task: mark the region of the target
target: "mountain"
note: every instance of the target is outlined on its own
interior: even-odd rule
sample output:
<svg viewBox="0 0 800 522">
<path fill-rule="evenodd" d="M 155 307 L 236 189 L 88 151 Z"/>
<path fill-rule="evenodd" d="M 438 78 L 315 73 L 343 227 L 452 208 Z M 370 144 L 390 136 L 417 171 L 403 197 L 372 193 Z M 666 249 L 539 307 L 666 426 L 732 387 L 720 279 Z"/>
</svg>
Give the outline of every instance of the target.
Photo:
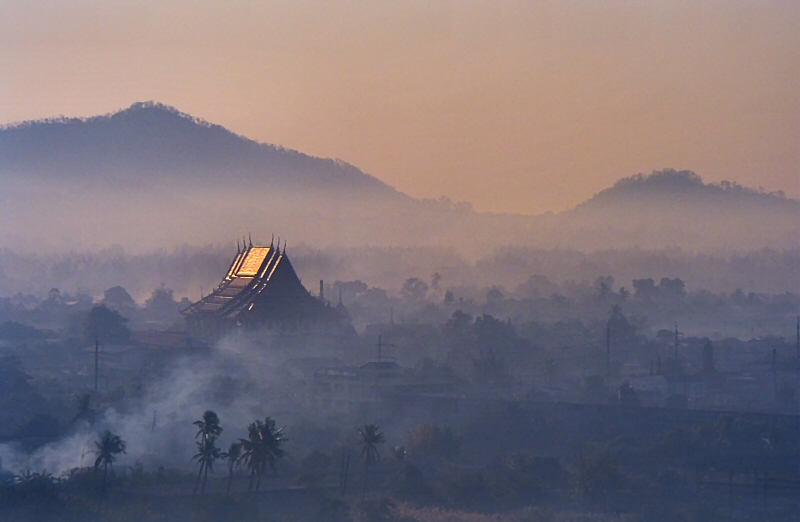
<svg viewBox="0 0 800 522">
<path fill-rule="evenodd" d="M 694 172 L 669 169 L 625 178 L 570 211 L 537 216 L 475 212 L 466 204 L 456 205 L 446 199 L 417 201 L 341 160 L 317 158 L 278 146 L 258 143 L 164 105 L 148 102 L 108 115 L 85 118 L 60 118 L 0 126 L 0 244 L 28 250 L 98 248 L 118 243 L 133 251 L 169 247 L 179 244 L 231 243 L 251 231 L 255 240 L 269 239 L 272 233 L 314 246 L 450 246 L 469 258 L 477 258 L 502 245 L 590 250 L 634 247 L 651 249 L 677 246 L 694 251 L 796 247 L 800 242 L 800 203 L 777 193 L 764 193 L 732 183 L 707 184 Z"/>
<path fill-rule="evenodd" d="M 559 228 L 566 231 L 571 241 L 577 243 L 590 241 L 616 248 L 621 244 L 650 248 L 677 246 L 695 250 L 759 248 L 765 246 L 780 248 L 794 248 L 800 244 L 800 202 L 786 197 L 782 192 L 768 193 L 725 181 L 719 184 L 705 183 L 699 175 L 687 170 L 664 169 L 647 175 L 641 174 L 622 179 L 575 208 L 558 216 Z"/>
<path fill-rule="evenodd" d="M 134 104 L 128 108 L 112 114 L 87 118 L 58 118 L 7 125 L 0 129 L 0 172 L 4 176 L 18 174 L 42 179 L 124 185 L 154 185 L 169 179 L 170 183 L 232 183 L 243 187 L 257 183 L 267 183 L 271 186 L 321 190 L 338 189 L 376 194 L 391 197 L 403 197 L 400 193 L 379 180 L 340 160 L 318 158 L 278 146 L 259 143 L 160 103 L 148 102 Z"/>
<path fill-rule="evenodd" d="M 764 211 L 797 210 L 800 206 L 800 202 L 785 197 L 782 191 L 766 193 L 726 181 L 718 184 L 706 184 L 698 174 L 688 170 L 665 169 L 648 175 L 641 174 L 621 179 L 612 186 L 600 192 L 573 210 L 574 214 L 590 214 L 594 212 L 603 212 L 613 209 L 624 212 L 637 211 L 656 208 L 675 208 L 675 206 L 706 206 L 729 205 L 742 210 L 742 206 L 752 207 Z"/>
</svg>

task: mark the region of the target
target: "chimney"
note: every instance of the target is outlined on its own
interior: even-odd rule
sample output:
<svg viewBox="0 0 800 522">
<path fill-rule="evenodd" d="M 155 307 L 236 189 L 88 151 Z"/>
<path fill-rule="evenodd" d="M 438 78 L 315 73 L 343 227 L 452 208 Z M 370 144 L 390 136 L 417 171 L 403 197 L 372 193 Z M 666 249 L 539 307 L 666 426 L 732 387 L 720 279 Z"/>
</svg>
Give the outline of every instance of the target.
<svg viewBox="0 0 800 522">
<path fill-rule="evenodd" d="M 321 279 L 319 283 L 319 294 L 320 300 L 324 300 L 324 281 Z"/>
</svg>

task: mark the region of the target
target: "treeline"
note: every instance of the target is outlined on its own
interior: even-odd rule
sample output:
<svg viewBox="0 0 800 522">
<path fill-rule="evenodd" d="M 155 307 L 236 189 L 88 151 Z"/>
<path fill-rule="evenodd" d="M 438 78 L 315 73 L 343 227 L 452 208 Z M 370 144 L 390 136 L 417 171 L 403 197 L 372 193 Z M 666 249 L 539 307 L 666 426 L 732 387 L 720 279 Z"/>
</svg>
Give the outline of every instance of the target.
<svg viewBox="0 0 800 522">
<path fill-rule="evenodd" d="M 210 410 L 194 423 L 197 452 L 192 461 L 197 467 L 145 469 L 140 463 L 127 467 L 118 464 L 127 447 L 126 434 L 100 431 L 91 451 L 94 465 L 67 470 L 57 477 L 44 470 L 0 471 L 0 513 L 16 520 L 81 520 L 90 515 L 99 520 L 160 520 L 190 515 L 193 520 L 250 520 L 258 518 L 324 521 L 426 522 L 430 520 L 483 520 L 478 513 L 489 513 L 500 521 L 589 520 L 719 521 L 746 515 L 748 520 L 790 520 L 793 515 L 792 496 L 798 481 L 796 423 L 783 418 L 724 415 L 689 424 L 666 423 L 664 429 L 653 429 L 636 410 L 621 406 L 607 414 L 585 419 L 579 430 L 553 411 L 535 409 L 514 401 L 496 404 L 454 423 L 419 423 L 407 431 L 391 432 L 369 422 L 357 426 L 289 426 L 284 434 L 273 419 L 256 420 L 224 452 L 216 443 L 223 433 L 223 420 Z M 754 471 L 765 477 L 763 493 L 742 480 Z M 710 487 L 719 476 L 732 477 L 731 487 Z M 308 443 L 313 437 L 308 431 L 317 431 L 317 443 Z M 291 439 L 305 442 L 286 448 Z"/>
<path fill-rule="evenodd" d="M 611 275 L 618 282 L 647 278 L 681 278 L 692 291 L 731 292 L 740 287 L 744 292 L 775 294 L 785 292 L 800 293 L 800 249 L 794 248 L 708 254 L 696 254 L 678 249 L 652 250 L 631 249 L 584 252 L 575 250 L 510 247 L 482 250 L 478 244 L 469 258 L 458 254 L 454 249 L 433 247 L 401 248 L 377 247 L 316 249 L 310 246 L 289 244 L 289 253 L 296 269 L 308 288 L 315 289 L 317 280 L 360 280 L 396 295 L 407 278 L 415 276 L 428 281 L 434 272 L 440 274 L 439 285 L 445 288 L 460 286 L 488 287 L 497 285 L 513 289 L 533 276 L 542 276 L 558 284 L 569 281 L 590 283 L 598 277 Z M 23 294 L 43 298 L 52 287 L 73 294 L 82 293 L 98 297 L 109 287 L 122 286 L 138 301 L 143 301 L 152 289 L 164 284 L 175 291 L 176 295 L 194 300 L 218 284 L 235 252 L 235 244 L 198 247 L 179 245 L 169 252 L 163 250 L 142 254 L 130 254 L 118 246 L 98 251 L 55 254 L 25 253 L 8 248 L 0 248 L 0 296 Z"/>
<path fill-rule="evenodd" d="M 105 341 L 118 343 L 130 337 L 130 329 L 141 330 L 166 330 L 181 331 L 185 329 L 180 312 L 191 304 L 187 298 L 177 301 L 172 290 L 162 286 L 154 289 L 140 306 L 121 285 L 105 289 L 100 300 L 83 293 L 72 295 L 53 287 L 42 301 L 34 296 L 17 295 L 7 298 L 0 298 L 0 339 L 14 343 L 47 339 L 76 339 L 92 341 L 99 336 Z"/>
</svg>

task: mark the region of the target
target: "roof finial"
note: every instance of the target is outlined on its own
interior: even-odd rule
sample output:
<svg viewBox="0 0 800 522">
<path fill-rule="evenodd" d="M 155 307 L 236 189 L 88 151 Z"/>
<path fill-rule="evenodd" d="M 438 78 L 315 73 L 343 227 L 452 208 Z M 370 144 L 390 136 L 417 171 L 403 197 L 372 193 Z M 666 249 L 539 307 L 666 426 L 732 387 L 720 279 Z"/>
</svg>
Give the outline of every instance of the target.
<svg viewBox="0 0 800 522">
<path fill-rule="evenodd" d="M 237 253 L 241 253 L 241 249 L 238 237 L 237 239 Z"/>
<path fill-rule="evenodd" d="M 274 232 L 272 235 L 270 244 L 270 248 L 274 248 Z"/>
<path fill-rule="evenodd" d="M 252 242 L 251 235 L 252 234 L 248 233 L 248 237 L 249 247 L 253 248 L 252 247 L 253 245 Z"/>
<path fill-rule="evenodd" d="M 283 251 L 285 255 L 286 252 L 286 240 L 284 240 L 284 247 Z"/>
<path fill-rule="evenodd" d="M 280 253 L 280 236 L 278 236 L 277 245 L 276 250 L 277 248 L 277 253 Z"/>
</svg>

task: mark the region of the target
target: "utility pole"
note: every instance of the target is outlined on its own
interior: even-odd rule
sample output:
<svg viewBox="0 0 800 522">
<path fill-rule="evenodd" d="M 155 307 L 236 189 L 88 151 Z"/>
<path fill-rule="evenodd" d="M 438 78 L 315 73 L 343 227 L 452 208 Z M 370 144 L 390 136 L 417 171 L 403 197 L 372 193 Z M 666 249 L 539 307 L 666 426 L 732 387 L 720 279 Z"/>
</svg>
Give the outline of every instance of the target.
<svg viewBox="0 0 800 522">
<path fill-rule="evenodd" d="M 98 386 L 99 364 L 99 341 L 96 333 L 95 340 L 95 361 L 94 359 L 95 367 L 94 392 L 96 396 L 98 392 Z"/>
<path fill-rule="evenodd" d="M 342 458 L 340 476 L 340 493 L 343 498 L 346 494 L 347 481 L 349 469 L 349 462 L 350 458 L 348 453 L 346 456 L 343 452 Z"/>
<path fill-rule="evenodd" d="M 607 384 L 610 383 L 610 320 L 607 320 L 606 336 L 607 366 Z"/>
<path fill-rule="evenodd" d="M 675 367 L 677 372 L 678 357 L 678 353 L 679 335 L 677 322 L 675 322 L 675 330 L 674 351 Z"/>
</svg>

